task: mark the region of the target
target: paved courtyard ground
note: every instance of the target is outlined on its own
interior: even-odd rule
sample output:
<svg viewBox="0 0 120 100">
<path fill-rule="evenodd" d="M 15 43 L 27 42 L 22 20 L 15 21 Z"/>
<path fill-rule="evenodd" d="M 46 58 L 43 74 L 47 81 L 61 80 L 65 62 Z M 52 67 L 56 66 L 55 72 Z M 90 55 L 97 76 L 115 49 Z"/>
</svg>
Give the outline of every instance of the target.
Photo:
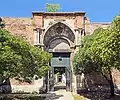
<svg viewBox="0 0 120 100">
<path fill-rule="evenodd" d="M 49 97 L 45 100 L 74 100 L 74 99 L 71 92 L 66 92 L 66 90 L 62 89 L 60 90 L 59 90 L 49 93 L 51 94 L 50 97 Z"/>
<path fill-rule="evenodd" d="M 65 84 L 63 83 L 57 83 L 55 86 L 55 91 L 49 93 L 52 94 L 45 100 L 74 100 L 73 96 L 71 92 L 67 92 L 65 88 Z"/>
</svg>

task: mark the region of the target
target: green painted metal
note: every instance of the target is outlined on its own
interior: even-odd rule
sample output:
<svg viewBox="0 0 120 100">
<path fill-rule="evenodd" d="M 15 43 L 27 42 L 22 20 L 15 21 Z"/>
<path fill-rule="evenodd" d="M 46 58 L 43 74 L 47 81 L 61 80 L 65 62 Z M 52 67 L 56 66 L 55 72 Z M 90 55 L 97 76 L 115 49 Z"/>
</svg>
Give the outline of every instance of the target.
<svg viewBox="0 0 120 100">
<path fill-rule="evenodd" d="M 53 57 L 51 61 L 51 67 L 70 67 L 70 53 L 53 53 Z"/>
<path fill-rule="evenodd" d="M 49 72 L 49 87 L 48 87 L 50 91 L 54 91 L 54 68 L 61 68 L 59 67 L 63 68 L 64 67 L 65 68 L 66 80 L 66 89 L 67 91 L 71 91 L 71 74 L 70 59 L 70 53 L 53 53 L 53 57 L 51 61 L 51 68 Z"/>
</svg>

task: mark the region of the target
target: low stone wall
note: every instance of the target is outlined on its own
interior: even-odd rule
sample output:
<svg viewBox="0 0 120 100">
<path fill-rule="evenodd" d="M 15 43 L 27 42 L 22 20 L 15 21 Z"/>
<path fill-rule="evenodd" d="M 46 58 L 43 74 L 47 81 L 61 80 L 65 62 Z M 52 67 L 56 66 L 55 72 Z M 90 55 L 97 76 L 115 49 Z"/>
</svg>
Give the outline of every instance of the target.
<svg viewBox="0 0 120 100">
<path fill-rule="evenodd" d="M 36 80 L 34 80 L 34 84 L 30 85 L 32 84 L 28 85 L 11 85 L 12 93 L 21 92 L 33 93 L 34 92 L 39 93 L 40 88 L 43 86 L 43 78 Z"/>
<path fill-rule="evenodd" d="M 40 89 L 41 87 L 42 89 L 43 83 L 43 78 L 37 80 L 33 80 L 35 81 L 31 84 L 23 84 L 25 85 L 21 84 L 15 84 L 13 81 L 13 84 L 11 80 L 10 84 L 8 84 L 0 86 L 0 93 L 12 93 L 10 92 L 15 93 L 39 93 Z"/>
<path fill-rule="evenodd" d="M 35 93 L 33 92 L 38 93 L 39 93 L 39 90 L 42 86 L 28 85 L 23 85 L 25 86 L 21 85 L 14 85 L 10 86 L 12 87 L 12 93 L 25 93 L 23 92 L 28 93 Z"/>
</svg>

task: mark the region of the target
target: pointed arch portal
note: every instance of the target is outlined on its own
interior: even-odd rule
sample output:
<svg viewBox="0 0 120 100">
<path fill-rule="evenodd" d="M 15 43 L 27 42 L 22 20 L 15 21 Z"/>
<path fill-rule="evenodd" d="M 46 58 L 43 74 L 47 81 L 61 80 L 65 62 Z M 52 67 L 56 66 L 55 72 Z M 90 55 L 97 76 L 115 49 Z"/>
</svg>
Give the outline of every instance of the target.
<svg viewBox="0 0 120 100">
<path fill-rule="evenodd" d="M 73 32 L 70 28 L 70 27 L 67 26 L 67 25 L 60 22 L 59 22 L 55 24 L 50 27 L 46 32 L 44 36 L 44 42 L 43 40 L 44 46 L 44 48 L 47 52 L 50 48 L 51 50 L 51 46 L 53 43 L 54 40 L 54 47 L 56 44 L 56 47 L 59 42 L 59 44 L 64 42 L 65 43 L 69 45 L 70 47 L 72 43 L 73 44 L 75 40 L 75 36 Z M 53 47 L 52 49 L 54 49 Z"/>
<path fill-rule="evenodd" d="M 50 27 L 45 33 L 43 42 L 44 44 L 44 50 L 47 51 L 51 52 L 53 53 L 53 57 L 50 64 L 51 65 L 51 69 L 48 75 L 47 84 L 48 92 L 49 90 L 51 91 L 55 89 L 55 84 L 54 80 L 56 67 L 60 69 L 57 71 L 61 71 L 59 70 L 64 69 L 64 71 L 66 79 L 66 86 L 65 84 L 66 90 L 71 91 L 72 82 L 70 81 L 72 80 L 71 77 L 71 73 L 70 56 L 70 48 L 73 43 L 74 45 L 75 37 L 74 33 L 70 27 L 65 24 L 61 22 L 59 22 L 55 24 Z"/>
</svg>

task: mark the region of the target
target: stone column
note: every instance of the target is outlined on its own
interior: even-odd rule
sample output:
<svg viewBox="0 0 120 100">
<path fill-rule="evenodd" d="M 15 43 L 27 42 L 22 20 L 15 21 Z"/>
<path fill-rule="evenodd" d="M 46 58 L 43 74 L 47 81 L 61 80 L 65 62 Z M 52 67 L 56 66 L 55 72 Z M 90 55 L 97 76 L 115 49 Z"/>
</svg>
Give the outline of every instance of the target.
<svg viewBox="0 0 120 100">
<path fill-rule="evenodd" d="M 75 29 L 76 35 L 75 34 L 76 42 L 75 40 L 76 50 L 75 48 L 74 53 L 76 53 L 79 49 L 79 48 L 82 44 L 82 40 L 85 35 L 84 30 L 85 29 L 79 28 L 77 29 Z M 76 94 L 77 92 L 77 76 L 73 74 L 73 82 L 74 80 L 73 85 L 73 90 Z M 81 78 L 82 82 L 84 81 L 83 74 Z M 82 84 L 81 82 L 81 87 L 84 87 L 84 83 Z M 75 54 L 71 55 L 74 56 L 74 55 Z"/>
<path fill-rule="evenodd" d="M 79 47 L 81 45 L 82 37 L 81 33 L 82 29 L 80 28 L 78 28 L 78 36 L 77 39 L 78 37 L 77 41 L 78 39 L 77 44 Z"/>
<path fill-rule="evenodd" d="M 81 89 L 85 89 L 85 77 L 83 72 L 81 75 Z"/>
<path fill-rule="evenodd" d="M 35 28 L 37 29 L 34 29 L 34 45 L 38 45 L 40 40 L 40 37 L 39 28 Z"/>
<path fill-rule="evenodd" d="M 83 28 L 81 31 L 81 46 L 83 43 L 83 38 L 85 35 L 85 30 Z"/>
<path fill-rule="evenodd" d="M 43 51 L 44 47 L 43 49 L 44 45 L 43 43 L 44 39 L 44 33 L 45 29 L 40 29 L 40 45 Z"/>
<path fill-rule="evenodd" d="M 74 93 L 75 92 L 74 87 L 75 89 L 75 84 L 76 84 L 74 80 L 74 76 L 73 67 L 73 63 L 72 63 L 74 56 L 74 48 L 71 48 L 71 52 L 72 51 L 70 55 L 70 60 L 71 72 L 71 89 Z"/>
<path fill-rule="evenodd" d="M 44 30 L 45 29 L 37 28 L 35 29 L 34 30 L 34 45 L 36 45 L 43 49 L 44 43 L 43 45 L 43 40 L 44 36 L 43 38 Z"/>
<path fill-rule="evenodd" d="M 72 78 L 71 83 L 72 81 L 71 88 L 74 93 L 77 93 L 77 86 L 76 81 L 76 77 L 73 71 L 73 62 L 72 62 L 75 54 L 74 50 L 75 52 L 75 48 L 73 47 L 71 47 L 71 51 L 70 60 L 71 69 L 72 73 L 71 72 Z"/>
<path fill-rule="evenodd" d="M 78 35 L 78 31 L 79 30 L 75 29 L 75 45 L 77 45 L 78 37 L 77 39 Z"/>
<path fill-rule="evenodd" d="M 76 34 L 75 37 L 75 41 L 76 39 L 75 43 L 76 47 L 76 51 L 78 51 L 78 50 L 81 45 L 82 39 L 81 32 L 82 28 L 77 28 L 79 29 L 75 29 Z"/>
</svg>

